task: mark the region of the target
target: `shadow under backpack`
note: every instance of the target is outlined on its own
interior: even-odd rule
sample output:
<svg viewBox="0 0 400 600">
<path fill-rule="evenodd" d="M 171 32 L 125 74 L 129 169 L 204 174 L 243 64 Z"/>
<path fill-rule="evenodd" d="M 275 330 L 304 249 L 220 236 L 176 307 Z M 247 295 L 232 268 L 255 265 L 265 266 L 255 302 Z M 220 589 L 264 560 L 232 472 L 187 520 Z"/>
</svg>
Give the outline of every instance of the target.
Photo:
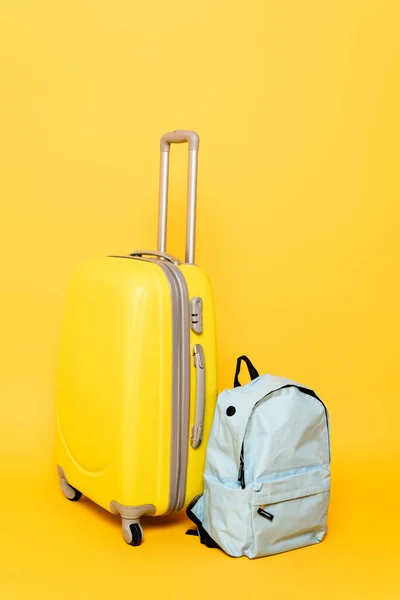
<svg viewBox="0 0 400 600">
<path fill-rule="evenodd" d="M 188 534 L 199 536 L 202 543 L 209 547 L 219 548 L 231 556 L 255 558 L 275 554 L 321 542 L 327 531 L 327 518 L 330 490 L 330 448 L 328 412 L 324 404 L 312 390 L 293 381 L 272 375 L 259 375 L 248 358 L 243 356 L 238 359 L 233 389 L 228 389 L 219 394 L 208 444 L 204 477 L 204 493 L 194 498 L 187 509 L 187 515 L 197 525 L 197 530 L 188 530 Z M 252 382 L 241 387 L 238 377 L 242 360 L 247 364 Z"/>
</svg>

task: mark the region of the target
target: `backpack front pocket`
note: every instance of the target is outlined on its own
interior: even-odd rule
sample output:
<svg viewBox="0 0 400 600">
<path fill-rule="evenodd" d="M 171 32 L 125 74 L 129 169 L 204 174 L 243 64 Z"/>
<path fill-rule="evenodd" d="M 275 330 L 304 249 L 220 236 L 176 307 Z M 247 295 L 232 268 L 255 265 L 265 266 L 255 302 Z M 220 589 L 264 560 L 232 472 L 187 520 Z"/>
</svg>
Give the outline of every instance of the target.
<svg viewBox="0 0 400 600">
<path fill-rule="evenodd" d="M 329 499 L 330 481 L 329 471 L 322 467 L 312 467 L 265 478 L 257 481 L 253 485 L 251 513 L 253 537 L 249 552 L 251 558 L 283 552 L 322 541 L 327 530 L 326 525 Z"/>
</svg>

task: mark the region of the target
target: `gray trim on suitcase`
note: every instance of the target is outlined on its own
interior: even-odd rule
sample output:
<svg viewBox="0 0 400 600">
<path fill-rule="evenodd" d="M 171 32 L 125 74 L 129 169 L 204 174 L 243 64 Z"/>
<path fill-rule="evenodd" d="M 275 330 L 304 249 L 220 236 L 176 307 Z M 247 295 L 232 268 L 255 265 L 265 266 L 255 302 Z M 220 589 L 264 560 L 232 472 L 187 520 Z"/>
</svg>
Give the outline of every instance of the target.
<svg viewBox="0 0 400 600">
<path fill-rule="evenodd" d="M 183 439 L 182 426 L 184 422 L 184 405 L 187 404 L 183 395 L 184 360 L 182 351 L 184 346 L 181 317 L 183 312 L 182 307 L 182 290 L 179 279 L 176 275 L 175 271 L 170 263 L 154 260 L 153 262 L 159 266 L 164 272 L 170 285 L 172 305 L 172 351 L 173 355 L 172 366 L 172 413 L 171 436 L 170 481 L 170 488 L 169 501 L 166 514 L 178 509 L 179 504 L 182 476 L 186 479 L 186 470 L 185 465 L 187 461 L 187 451 L 186 454 L 186 461 L 182 455 Z"/>
<path fill-rule="evenodd" d="M 168 507 L 169 511 L 178 510 L 182 509 L 185 500 L 186 488 L 187 467 L 189 443 L 190 390 L 190 329 L 189 306 L 189 299 L 188 290 L 185 278 L 180 269 L 170 263 L 163 262 L 162 266 L 167 268 L 175 277 L 178 285 L 180 302 L 180 324 L 178 321 L 180 358 L 178 367 L 179 373 L 179 413 L 180 445 L 178 473 L 177 479 L 178 485 L 176 496 L 176 504 Z"/>
<path fill-rule="evenodd" d="M 186 492 L 187 463 L 188 459 L 189 441 L 190 386 L 190 327 L 188 290 L 185 278 L 181 271 L 173 264 L 162 259 L 151 259 L 137 256 L 110 256 L 110 258 L 123 258 L 133 260 L 138 260 L 155 264 L 161 268 L 166 276 L 171 292 L 172 320 L 172 402 L 171 435 L 170 482 L 169 502 L 165 514 L 181 509 L 184 504 Z"/>
<path fill-rule="evenodd" d="M 139 520 L 141 516 L 146 515 L 151 516 L 155 514 L 156 510 L 155 506 L 151 504 L 147 504 L 138 506 L 126 506 L 119 503 L 115 501 L 110 501 L 110 511 L 114 514 L 120 515 L 124 519 L 135 520 Z"/>
</svg>

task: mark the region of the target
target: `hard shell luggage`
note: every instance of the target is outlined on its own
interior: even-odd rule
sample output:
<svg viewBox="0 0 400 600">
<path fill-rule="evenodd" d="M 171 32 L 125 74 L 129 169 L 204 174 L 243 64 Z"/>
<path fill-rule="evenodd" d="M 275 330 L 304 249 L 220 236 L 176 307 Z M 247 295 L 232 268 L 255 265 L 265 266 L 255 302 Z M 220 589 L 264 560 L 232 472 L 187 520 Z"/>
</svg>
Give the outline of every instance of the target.
<svg viewBox="0 0 400 600">
<path fill-rule="evenodd" d="M 194 263 L 197 183 L 198 134 L 182 130 L 165 134 L 161 139 L 160 192 L 158 251 L 137 251 L 125 256 L 110 256 L 89 261 L 77 269 L 68 288 L 61 339 L 57 377 L 57 464 L 62 490 L 69 500 L 76 501 L 83 494 L 107 510 L 121 516 L 124 540 L 131 545 L 139 545 L 143 535 L 139 520 L 142 515 L 162 515 L 185 508 L 192 498 L 202 491 L 206 446 L 217 396 L 217 377 L 214 303 L 210 283 L 203 270 Z M 188 142 L 189 150 L 186 258 L 184 263 L 166 253 L 166 235 L 170 144 Z"/>
</svg>

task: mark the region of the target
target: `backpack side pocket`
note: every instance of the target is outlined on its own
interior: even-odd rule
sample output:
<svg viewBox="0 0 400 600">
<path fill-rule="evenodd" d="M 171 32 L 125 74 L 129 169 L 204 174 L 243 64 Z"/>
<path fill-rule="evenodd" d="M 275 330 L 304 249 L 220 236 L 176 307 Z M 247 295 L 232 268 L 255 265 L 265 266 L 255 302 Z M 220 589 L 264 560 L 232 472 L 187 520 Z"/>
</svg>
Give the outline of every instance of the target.
<svg viewBox="0 0 400 600">
<path fill-rule="evenodd" d="M 193 499 L 188 506 L 186 510 L 186 513 L 189 519 L 197 526 L 197 530 L 189 530 L 185 533 L 188 535 L 195 535 L 197 534 L 200 539 L 201 543 L 205 545 L 210 548 L 219 548 L 218 544 L 214 541 L 204 528 L 202 522 L 204 507 L 204 498 L 202 493 Z"/>
<path fill-rule="evenodd" d="M 247 548 L 249 544 L 249 535 L 251 530 L 250 517 L 250 500 L 252 491 L 250 487 L 243 490 L 239 486 L 226 485 L 208 475 L 205 479 L 203 527 L 220 548 L 232 557 L 238 557 L 247 554 Z"/>
</svg>

